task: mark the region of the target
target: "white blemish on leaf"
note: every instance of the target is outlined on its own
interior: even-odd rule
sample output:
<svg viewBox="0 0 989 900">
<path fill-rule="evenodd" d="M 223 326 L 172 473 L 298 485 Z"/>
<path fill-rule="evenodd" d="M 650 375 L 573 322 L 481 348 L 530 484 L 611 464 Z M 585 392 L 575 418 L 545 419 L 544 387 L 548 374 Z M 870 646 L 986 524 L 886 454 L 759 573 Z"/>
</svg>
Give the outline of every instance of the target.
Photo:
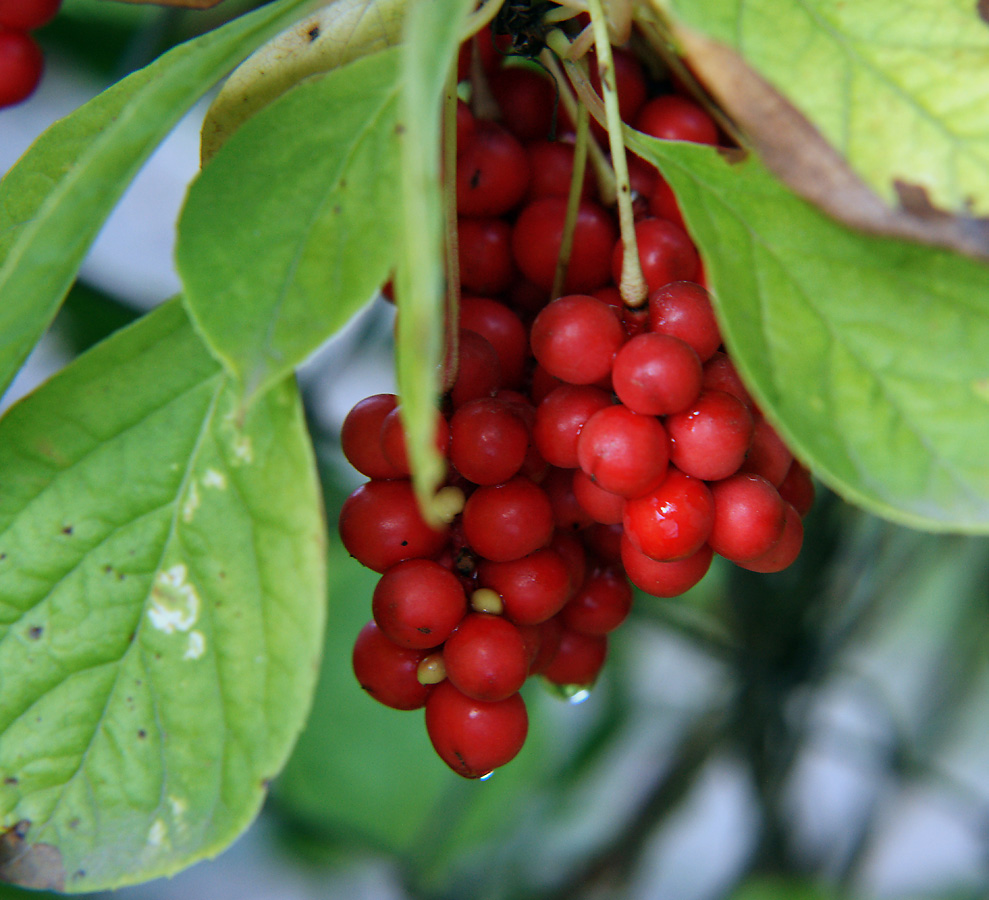
<svg viewBox="0 0 989 900">
<path fill-rule="evenodd" d="M 202 478 L 202 483 L 204 487 L 211 488 L 215 488 L 219 490 L 226 490 L 227 486 L 226 476 L 221 472 L 212 468 L 207 469 Z"/>
<path fill-rule="evenodd" d="M 232 447 L 233 453 L 237 462 L 243 464 L 251 464 L 253 461 L 253 447 L 251 439 L 246 435 L 239 435 L 234 441 Z"/>
<path fill-rule="evenodd" d="M 187 523 L 192 521 L 196 510 L 200 504 L 200 497 L 196 483 L 192 482 L 189 487 L 185 503 L 183 504 L 182 515 L 183 520 Z"/>
<path fill-rule="evenodd" d="M 200 600 L 195 588 L 187 581 L 187 569 L 185 564 L 179 563 L 157 574 L 151 593 L 151 606 L 147 613 L 154 628 L 169 634 L 179 631 L 188 632 L 199 618 Z"/>
<path fill-rule="evenodd" d="M 187 649 L 183 655 L 183 659 L 190 660 L 200 659 L 205 651 L 205 638 L 201 631 L 194 630 L 189 633 Z"/>
<path fill-rule="evenodd" d="M 166 826 L 163 820 L 159 818 L 154 821 L 149 831 L 147 841 L 149 845 L 157 847 L 162 845 L 165 839 L 167 832 Z"/>
<path fill-rule="evenodd" d="M 172 814 L 174 819 L 181 819 L 187 809 L 187 804 L 185 800 L 169 795 L 168 799 Z"/>
</svg>

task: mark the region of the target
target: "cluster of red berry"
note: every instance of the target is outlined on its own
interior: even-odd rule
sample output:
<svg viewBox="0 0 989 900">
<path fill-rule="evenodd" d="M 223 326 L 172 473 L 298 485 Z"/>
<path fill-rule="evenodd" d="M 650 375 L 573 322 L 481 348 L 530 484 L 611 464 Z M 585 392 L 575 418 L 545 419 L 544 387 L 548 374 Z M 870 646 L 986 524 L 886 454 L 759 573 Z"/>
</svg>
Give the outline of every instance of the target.
<svg viewBox="0 0 989 900">
<path fill-rule="evenodd" d="M 573 142 L 545 139 L 554 104 L 553 88 L 542 72 L 489 60 L 487 83 L 500 108 L 501 121 L 478 118 L 461 102 L 458 116 L 456 181 L 461 285 L 459 367 L 436 421 L 436 444 L 448 462 L 449 479 L 437 498 L 448 503 L 449 524 L 437 531 L 425 524 L 413 496 L 397 397 L 379 394 L 359 402 L 344 421 L 341 444 L 348 460 L 369 479 L 343 505 L 338 525 L 344 545 L 355 558 L 381 575 L 372 600 L 373 617 L 356 640 L 352 661 L 359 683 L 377 700 L 398 710 L 425 707 L 426 729 L 439 756 L 463 777 L 480 777 L 515 757 L 525 739 L 529 720 L 519 690 L 531 674 L 571 690 L 593 684 L 606 657 L 608 636 L 630 613 L 633 584 L 656 597 L 678 596 L 703 578 L 715 552 L 753 571 L 776 572 L 794 561 L 803 539 L 802 519 L 813 499 L 812 481 L 757 410 L 724 350 L 695 251 L 672 194 L 655 169 L 631 158 L 638 248 L 651 296 L 640 311 L 624 307 L 618 291 L 623 249 L 613 214 L 597 201 L 589 178 L 579 205 L 563 295 L 549 302 L 563 235 L 574 157 Z M 716 143 L 719 131 L 704 109 L 674 92 L 648 99 L 646 77 L 633 55 L 616 53 L 622 114 L 638 128 L 659 137 Z"/>
<path fill-rule="evenodd" d="M 33 93 L 40 81 L 44 66 L 44 61 L 41 49 L 30 32 L 46 24 L 53 19 L 60 7 L 62 0 L 0 0 L 0 108 L 12 106 L 25 100 Z"/>
</svg>

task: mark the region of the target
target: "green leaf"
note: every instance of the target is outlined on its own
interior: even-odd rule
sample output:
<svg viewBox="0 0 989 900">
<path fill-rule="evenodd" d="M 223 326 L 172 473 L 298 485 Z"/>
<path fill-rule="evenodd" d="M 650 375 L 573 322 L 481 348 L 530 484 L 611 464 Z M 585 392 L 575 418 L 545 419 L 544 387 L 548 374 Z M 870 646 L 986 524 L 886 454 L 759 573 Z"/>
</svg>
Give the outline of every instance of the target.
<svg viewBox="0 0 989 900">
<path fill-rule="evenodd" d="M 237 130 L 193 184 L 180 221 L 177 260 L 191 314 L 211 349 L 251 395 L 282 379 L 367 303 L 387 278 L 395 262 L 398 221 L 397 98 L 397 50 L 385 50 L 303 83 L 271 103 Z"/>
<path fill-rule="evenodd" d="M 4 390 L 53 318 L 86 253 L 104 221 L 145 160 L 191 106 L 244 56 L 309 10 L 317 0 L 280 0 L 171 50 L 150 65 L 124 79 L 49 128 L 0 182 L 0 390 Z"/>
<path fill-rule="evenodd" d="M 985 126 L 989 111 L 985 74 L 989 61 L 989 28 L 972 0 L 916 0 L 894 4 L 879 0 L 839 3 L 818 0 L 655 0 L 687 25 L 729 45 L 802 112 L 872 188 L 893 207 L 898 204 L 897 182 L 924 187 L 933 205 L 959 215 L 989 216 L 989 138 Z"/>
<path fill-rule="evenodd" d="M 627 138 L 635 151 L 658 164 L 676 192 L 690 230 L 702 253 L 726 343 L 764 413 L 778 428 L 796 454 L 841 495 L 880 515 L 914 527 L 975 533 L 989 533 L 989 417 L 989 357 L 989 269 L 965 257 L 896 240 L 869 238 L 844 228 L 789 193 L 753 157 L 732 166 L 709 147 L 656 141 L 630 131 Z"/>
<path fill-rule="evenodd" d="M 445 465 L 435 448 L 435 408 L 442 389 L 446 332 L 445 223 L 440 161 L 443 89 L 456 58 L 467 14 L 474 5 L 467 0 L 437 0 L 413 5 L 408 12 L 402 46 L 400 115 L 403 128 L 400 136 L 402 229 L 395 285 L 399 310 L 396 353 L 398 391 L 402 402 L 404 427 L 416 494 L 427 516 L 432 516 L 431 499 L 445 476 Z"/>
<path fill-rule="evenodd" d="M 325 532 L 319 491 L 297 389 L 286 381 L 244 411 L 238 392 L 201 343 L 175 300 L 94 348 L 13 409 L 0 424 L 0 461 L 5 477 L 0 509 L 0 828 L 28 822 L 26 843 L 71 892 L 103 889 L 166 875 L 221 850 L 249 824 L 265 794 L 267 781 L 280 770 L 308 711 L 320 651 L 325 602 Z"/>
</svg>

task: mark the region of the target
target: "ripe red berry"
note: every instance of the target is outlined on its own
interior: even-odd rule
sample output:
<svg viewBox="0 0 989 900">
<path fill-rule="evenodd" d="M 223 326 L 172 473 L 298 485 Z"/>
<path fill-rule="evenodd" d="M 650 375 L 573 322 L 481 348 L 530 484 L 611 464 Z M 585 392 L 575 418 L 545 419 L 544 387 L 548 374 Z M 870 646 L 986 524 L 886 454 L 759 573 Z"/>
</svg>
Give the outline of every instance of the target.
<svg viewBox="0 0 989 900">
<path fill-rule="evenodd" d="M 528 731 L 528 718 L 524 702 L 519 694 L 494 702 L 479 701 L 466 696 L 447 680 L 435 686 L 426 703 L 425 720 L 427 731 L 434 748 L 441 759 L 457 773 L 468 778 L 479 778 L 512 760 L 522 748 Z"/>
<path fill-rule="evenodd" d="M 573 687 L 590 687 L 596 680 L 607 657 L 608 645 L 607 635 L 588 635 L 563 625 L 560 636 L 560 642 L 553 660 L 541 670 L 541 674 L 548 680 L 558 685 Z"/>
<path fill-rule="evenodd" d="M 554 532 L 553 508 L 544 490 L 526 478 L 518 476 L 503 484 L 479 487 L 468 499 L 463 511 L 462 522 L 464 533 L 469 544 L 480 556 L 493 561 L 507 561 L 521 558 L 548 544 Z"/>
<path fill-rule="evenodd" d="M 796 560 L 802 547 L 804 532 L 802 521 L 798 512 L 790 503 L 784 503 L 784 525 L 782 535 L 775 545 L 765 553 L 750 560 L 737 563 L 741 567 L 758 573 L 776 573 L 788 567 Z"/>
<path fill-rule="evenodd" d="M 492 485 L 504 482 L 518 473 L 525 461 L 529 445 L 529 430 L 515 408 L 508 402 L 494 398 L 479 398 L 463 404 L 454 414 L 450 423 L 451 436 L 450 459 L 461 475 L 477 485 Z"/>
<path fill-rule="evenodd" d="M 623 520 L 625 502 L 625 498 L 617 494 L 604 490 L 597 484 L 581 469 L 577 469 L 573 475 L 572 489 L 576 500 L 595 522 L 606 524 L 621 524 Z"/>
<path fill-rule="evenodd" d="M 410 484 L 407 480 L 378 481 L 372 480 L 357 488 L 342 505 L 339 521 L 340 538 L 348 552 L 366 567 L 381 573 L 402 560 L 420 557 L 431 557 L 442 551 L 447 539 L 449 528 L 434 530 L 423 520 Z"/>
<path fill-rule="evenodd" d="M 639 551 L 626 535 L 621 540 L 621 560 L 627 575 L 634 585 L 646 593 L 661 598 L 671 598 L 681 595 L 701 581 L 709 569 L 713 555 L 711 547 L 705 544 L 694 554 L 683 559 L 671 561 L 656 561 Z"/>
<path fill-rule="evenodd" d="M 635 223 L 635 234 L 642 272 L 650 292 L 654 291 L 671 282 L 685 280 L 693 280 L 699 271 L 700 260 L 692 241 L 684 230 L 668 220 L 650 217 L 642 219 Z M 613 246 L 611 265 L 613 279 L 616 284 L 620 284 L 623 266 L 624 244 L 619 239 Z"/>
<path fill-rule="evenodd" d="M 494 217 L 459 217 L 458 222 L 458 258 L 460 281 L 464 290 L 481 294 L 499 294 L 510 286 L 515 275 L 515 267 L 511 249 L 511 227 L 503 219 Z M 462 323 L 462 327 L 471 327 Z"/>
<path fill-rule="evenodd" d="M 478 613 L 468 613 L 444 643 L 443 659 L 447 677 L 463 693 L 476 700 L 493 701 L 503 700 L 519 690 L 527 678 L 530 660 L 522 635 L 512 623 L 500 616 Z"/>
<path fill-rule="evenodd" d="M 697 283 L 686 281 L 678 281 L 665 285 L 650 294 L 648 308 L 648 326 L 650 331 L 674 336 L 688 343 L 696 352 L 702 363 L 711 358 L 721 345 L 722 340 L 708 292 Z"/>
<path fill-rule="evenodd" d="M 774 486 L 763 477 L 751 474 L 739 474 L 711 485 L 715 509 L 714 523 L 708 540 L 714 551 L 734 562 L 747 562 L 768 553 L 781 538 L 784 526 L 785 505 Z"/>
<path fill-rule="evenodd" d="M 802 519 L 807 514 L 813 506 L 815 496 L 815 487 L 809 472 L 798 460 L 794 459 L 783 481 L 779 486 L 778 490 L 783 500 L 793 505 Z"/>
<path fill-rule="evenodd" d="M 603 568 L 594 572 L 566 605 L 561 614 L 561 619 L 567 628 L 589 635 L 605 635 L 616 629 L 624 622 L 632 608 L 633 595 L 627 579 L 621 569 Z"/>
<path fill-rule="evenodd" d="M 761 475 L 777 487 L 781 485 L 789 470 L 793 459 L 792 455 L 783 441 L 769 423 L 761 416 L 756 416 L 752 440 L 747 455 L 740 468 L 739 472 L 749 472 Z"/>
<path fill-rule="evenodd" d="M 570 384 L 593 384 L 609 374 L 615 355 L 625 340 L 624 328 L 610 307 L 590 295 L 574 294 L 555 299 L 539 313 L 532 325 L 530 339 L 533 355 L 547 372 Z"/>
<path fill-rule="evenodd" d="M 598 411 L 612 405 L 612 399 L 605 391 L 590 385 L 561 384 L 546 395 L 536 409 L 535 420 L 533 427 L 533 439 L 543 458 L 552 465 L 564 468 L 576 468 L 579 464 L 577 456 L 577 441 L 581 430 L 589 418 Z"/>
<path fill-rule="evenodd" d="M 530 163 L 531 175 L 528 197 L 529 202 L 548 196 L 568 197 L 573 173 L 574 159 L 574 145 L 565 141 L 538 140 L 528 144 L 526 148 Z M 586 200 L 591 198 L 593 187 L 591 172 L 585 169 L 582 198 Z"/>
<path fill-rule="evenodd" d="M 567 201 L 565 197 L 551 196 L 534 200 L 521 211 L 512 232 L 512 250 L 518 268 L 529 281 L 546 291 L 550 290 L 553 284 L 565 224 Z M 599 206 L 589 201 L 582 201 L 579 206 L 573 236 L 573 243 L 563 287 L 564 292 L 590 292 L 608 282 L 610 276 L 611 256 L 617 233 L 611 216 Z"/>
<path fill-rule="evenodd" d="M 12 106 L 25 100 L 33 93 L 40 81 L 43 72 L 44 62 L 42 51 L 32 36 L 27 32 L 0 27 L 0 108 Z"/>
<path fill-rule="evenodd" d="M 457 158 L 456 177 L 457 209 L 461 216 L 499 216 L 511 210 L 521 201 L 527 190 L 530 176 L 528 158 L 522 145 L 508 130 L 492 121 L 479 119 L 475 123 L 474 140 Z"/>
<path fill-rule="evenodd" d="M 501 111 L 501 121 L 520 141 L 527 142 L 548 137 L 556 98 L 553 84 L 547 76 L 541 72 L 521 66 L 504 66 L 490 77 L 489 84 L 493 95 Z"/>
<path fill-rule="evenodd" d="M 424 705 L 432 689 L 432 685 L 422 685 L 417 676 L 419 663 L 427 656 L 427 651 L 410 649 L 393 643 L 380 630 L 372 620 L 363 627 L 355 642 L 352 655 L 352 666 L 358 682 L 374 699 L 391 708 L 402 710 L 418 709 Z"/>
<path fill-rule="evenodd" d="M 537 624 L 555 615 L 567 601 L 571 593 L 570 571 L 564 558 L 552 548 L 543 548 L 517 560 L 503 562 L 481 561 L 478 567 L 478 578 L 481 585 L 495 590 L 503 601 L 505 615 L 516 624 Z"/>
<path fill-rule="evenodd" d="M 466 328 L 461 328 L 459 334 L 459 354 L 457 375 L 450 392 L 450 401 L 454 410 L 471 400 L 481 397 L 492 397 L 502 386 L 501 366 L 496 350 L 484 337 Z"/>
<path fill-rule="evenodd" d="M 372 609 L 375 622 L 384 634 L 396 644 L 413 649 L 428 649 L 443 643 L 467 612 L 467 600 L 460 582 L 453 573 L 434 561 L 419 558 L 400 562 L 385 571 L 375 588 L 372 600 Z"/>
<path fill-rule="evenodd" d="M 716 145 L 718 141 L 718 133 L 716 124 L 709 114 L 695 102 L 679 95 L 670 94 L 657 97 L 649 101 L 641 108 L 635 121 L 635 129 L 660 139 L 686 141 Z"/>
<path fill-rule="evenodd" d="M 620 348 L 615 358 L 612 373 L 614 391 L 623 404 L 633 411 L 645 415 L 665 415 L 677 413 L 687 409 L 696 401 L 700 393 L 702 380 L 702 365 L 697 353 L 686 343 L 678 337 L 650 332 L 637 335 Z"/>
<path fill-rule="evenodd" d="M 410 474 L 410 469 L 406 446 L 405 429 L 401 416 L 401 407 L 396 407 L 385 416 L 381 424 L 380 443 L 385 460 L 406 477 Z M 450 441 L 450 425 L 439 411 L 435 411 L 436 428 L 434 445 L 438 453 L 445 458 L 448 454 Z"/>
<path fill-rule="evenodd" d="M 355 469 L 371 479 L 391 479 L 404 476 L 402 470 L 385 458 L 381 442 L 381 432 L 384 419 L 397 407 L 397 396 L 389 393 L 373 395 L 362 400 L 353 407 L 345 418 L 341 430 L 341 445 L 344 455 Z"/>
<path fill-rule="evenodd" d="M 0 0 L 0 27 L 23 32 L 35 30 L 43 26 L 52 20 L 58 12 L 61 6 L 62 0 Z"/>
<path fill-rule="evenodd" d="M 625 532 L 631 542 L 646 555 L 655 560 L 667 561 L 685 558 L 697 552 L 707 541 L 714 523 L 714 504 L 711 492 L 704 481 L 689 476 L 671 466 L 665 479 L 659 487 L 645 496 L 629 500 L 625 503 L 623 521 Z"/>
<path fill-rule="evenodd" d="M 578 439 L 577 450 L 581 469 L 603 489 L 627 498 L 641 496 L 658 487 L 666 477 L 668 457 L 667 436 L 662 424 L 655 417 L 639 415 L 619 404 L 596 412 L 584 426 Z"/>
<path fill-rule="evenodd" d="M 739 469 L 749 448 L 754 427 L 752 415 L 742 402 L 732 395 L 712 390 L 705 390 L 689 409 L 666 418 L 666 425 L 670 440 L 669 452 L 671 461 L 683 472 L 697 478 L 712 481 L 727 478 Z"/>
<path fill-rule="evenodd" d="M 525 327 L 516 313 L 503 303 L 485 297 L 463 296 L 459 307 L 460 327 L 473 331 L 488 340 L 498 355 L 503 385 L 509 388 L 518 388 L 525 378 L 528 350 L 528 340 Z"/>
</svg>

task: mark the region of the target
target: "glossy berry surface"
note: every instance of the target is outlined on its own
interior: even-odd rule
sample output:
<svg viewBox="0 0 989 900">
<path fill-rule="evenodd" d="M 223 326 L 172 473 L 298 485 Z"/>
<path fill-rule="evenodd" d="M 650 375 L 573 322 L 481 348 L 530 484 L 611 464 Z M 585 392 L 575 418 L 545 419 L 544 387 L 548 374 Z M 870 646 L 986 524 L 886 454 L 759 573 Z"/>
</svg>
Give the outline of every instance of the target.
<svg viewBox="0 0 989 900">
<path fill-rule="evenodd" d="M 468 778 L 479 778 L 512 760 L 522 748 L 528 731 L 528 716 L 523 699 L 517 694 L 500 701 L 491 702 L 475 700 L 463 694 L 449 680 L 436 685 L 426 702 L 425 721 L 427 732 L 434 748 L 441 759 L 457 773 Z"/>
<path fill-rule="evenodd" d="M 462 693 L 476 700 L 496 701 L 505 699 L 519 690 L 527 678 L 530 661 L 522 635 L 514 625 L 500 616 L 481 613 L 469 613 L 444 643 L 443 656 L 447 677 Z"/>
<path fill-rule="evenodd" d="M 610 373 L 615 355 L 625 340 L 624 328 L 610 307 L 590 295 L 575 294 L 562 297 L 552 302 L 541 311 L 533 323 L 530 338 L 533 355 L 546 371 L 565 382 L 573 384 L 593 384 Z"/>
<path fill-rule="evenodd" d="M 577 450 L 581 469 L 602 489 L 627 498 L 640 496 L 658 487 L 666 476 L 668 456 L 667 436 L 662 424 L 654 417 L 640 415 L 617 404 L 597 412 L 586 423 L 579 436 Z"/>
<path fill-rule="evenodd" d="M 715 551 L 732 561 L 745 562 L 768 553 L 782 536 L 785 516 L 785 506 L 774 486 L 760 475 L 740 474 L 711 485 L 715 508 L 715 519 L 709 541 Z"/>
<path fill-rule="evenodd" d="M 702 367 L 700 359 L 692 347 L 679 338 L 664 334 L 644 333 L 635 336 L 619 349 L 614 361 L 612 380 L 615 393 L 625 406 L 638 414 L 659 416 L 677 413 L 687 409 L 700 395 L 702 380 Z"/>
<path fill-rule="evenodd" d="M 667 476 L 658 488 L 646 495 L 626 502 L 623 513 L 624 530 L 630 541 L 647 556 L 659 562 L 685 558 L 697 552 L 707 541 L 714 523 L 715 506 L 711 491 L 704 481 L 686 475 L 674 467 L 670 467 Z"/>
<path fill-rule="evenodd" d="M 553 510 L 549 498 L 541 488 L 526 478 L 519 476 L 499 485 L 479 487 L 468 499 L 463 512 L 463 528 L 469 544 L 484 558 L 503 562 L 521 558 L 546 545 L 552 537 L 554 526 Z"/>
<path fill-rule="evenodd" d="M 352 657 L 352 665 L 358 683 L 377 701 L 394 709 L 405 710 L 417 709 L 423 706 L 433 687 L 419 683 L 417 675 L 419 665 L 426 655 L 425 651 L 414 650 L 396 645 L 386 637 L 372 620 L 361 630 L 355 642 Z"/>
<path fill-rule="evenodd" d="M 435 562 L 427 559 L 417 558 L 398 563 L 385 571 L 375 588 L 372 599 L 372 609 L 375 622 L 388 639 L 401 646 L 416 649 L 428 649 L 442 644 L 457 626 L 467 611 L 467 600 L 461 583 L 452 572 Z"/>
</svg>

